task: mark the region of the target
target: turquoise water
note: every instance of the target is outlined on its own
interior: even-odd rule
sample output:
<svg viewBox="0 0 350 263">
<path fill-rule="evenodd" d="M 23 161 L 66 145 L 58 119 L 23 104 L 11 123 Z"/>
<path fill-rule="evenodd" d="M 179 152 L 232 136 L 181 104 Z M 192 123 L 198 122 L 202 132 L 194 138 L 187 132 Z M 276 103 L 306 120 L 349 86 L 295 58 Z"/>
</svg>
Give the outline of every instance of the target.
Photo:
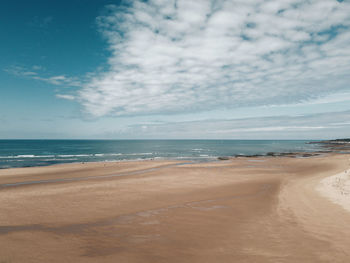
<svg viewBox="0 0 350 263">
<path fill-rule="evenodd" d="M 49 165 L 61 163 L 80 162 L 103 161 L 133 160 L 144 159 L 172 159 L 207 160 L 214 159 L 220 156 L 234 156 L 240 154 L 248 155 L 263 154 L 270 152 L 310 152 L 319 150 L 318 144 L 307 144 L 308 141 L 268 140 L 0 140 L 0 168 L 39 166 Z"/>
</svg>

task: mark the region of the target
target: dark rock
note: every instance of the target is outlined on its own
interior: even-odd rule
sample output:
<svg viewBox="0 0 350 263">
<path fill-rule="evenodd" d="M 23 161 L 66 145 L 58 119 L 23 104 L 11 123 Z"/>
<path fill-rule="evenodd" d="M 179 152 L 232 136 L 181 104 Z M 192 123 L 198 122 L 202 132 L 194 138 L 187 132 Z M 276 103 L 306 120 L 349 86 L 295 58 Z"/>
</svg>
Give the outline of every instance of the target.
<svg viewBox="0 0 350 263">
<path fill-rule="evenodd" d="M 224 156 L 220 157 L 218 157 L 218 160 L 228 160 L 231 158 Z"/>
</svg>

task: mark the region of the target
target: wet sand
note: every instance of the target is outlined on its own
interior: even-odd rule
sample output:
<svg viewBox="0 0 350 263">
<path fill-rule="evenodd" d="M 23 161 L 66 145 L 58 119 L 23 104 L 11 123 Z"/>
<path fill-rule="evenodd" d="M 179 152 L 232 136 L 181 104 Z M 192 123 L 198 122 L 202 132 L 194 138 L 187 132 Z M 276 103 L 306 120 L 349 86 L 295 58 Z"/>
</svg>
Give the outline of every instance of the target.
<svg viewBox="0 0 350 263">
<path fill-rule="evenodd" d="M 308 158 L 275 157 L 237 158 L 225 161 L 206 163 L 194 163 L 171 161 L 158 161 L 70 164 L 33 168 L 21 168 L 0 170 L 0 262 L 196 262 L 350 262 L 350 212 L 332 199 L 333 190 L 319 190 L 325 179 L 343 172 L 350 168 L 349 155 L 330 154 Z"/>
</svg>

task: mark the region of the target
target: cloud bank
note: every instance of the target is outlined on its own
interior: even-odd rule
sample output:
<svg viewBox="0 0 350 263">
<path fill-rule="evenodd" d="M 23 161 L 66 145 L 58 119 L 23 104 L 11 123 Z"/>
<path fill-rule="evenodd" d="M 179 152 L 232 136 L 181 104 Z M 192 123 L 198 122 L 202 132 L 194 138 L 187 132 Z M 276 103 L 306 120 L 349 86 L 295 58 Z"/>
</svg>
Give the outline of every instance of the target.
<svg viewBox="0 0 350 263">
<path fill-rule="evenodd" d="M 113 115 L 117 116 L 168 113 L 178 113 L 249 106 L 270 105 L 295 103 L 311 99 L 334 92 L 349 90 L 350 73 L 350 5 L 348 1 L 325 0 L 281 0 L 271 1 L 249 0 L 214 1 L 204 0 L 193 1 L 188 0 L 168 1 L 151 0 L 146 2 L 130 1 L 121 6 L 109 5 L 104 15 L 97 18 L 98 27 L 108 43 L 111 54 L 108 61 L 109 67 L 108 71 L 96 73 L 78 93 L 79 99 L 86 111 L 94 116 Z"/>
<path fill-rule="evenodd" d="M 118 137 L 123 138 L 146 138 L 155 139 L 159 138 L 176 139 L 255 139 L 259 138 L 270 139 L 318 139 L 341 138 L 348 137 L 348 133 L 350 125 L 350 111 L 344 111 L 342 112 L 334 112 L 296 116 L 282 116 L 268 117 L 216 120 L 191 121 L 179 122 L 147 123 L 143 123 L 132 125 L 118 132 L 108 134 L 112 138 Z"/>
</svg>

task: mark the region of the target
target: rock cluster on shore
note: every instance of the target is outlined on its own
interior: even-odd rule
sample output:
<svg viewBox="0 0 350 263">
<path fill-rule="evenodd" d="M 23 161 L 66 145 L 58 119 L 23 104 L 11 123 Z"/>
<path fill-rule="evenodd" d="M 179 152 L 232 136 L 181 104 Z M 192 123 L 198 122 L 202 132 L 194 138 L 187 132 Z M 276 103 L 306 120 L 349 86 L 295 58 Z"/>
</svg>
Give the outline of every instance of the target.
<svg viewBox="0 0 350 263">
<path fill-rule="evenodd" d="M 350 138 L 344 138 L 346 139 L 341 139 L 329 140 L 321 141 L 309 142 L 309 144 L 318 144 L 322 147 L 327 149 L 328 150 L 336 152 L 349 153 L 350 153 Z"/>
<path fill-rule="evenodd" d="M 281 152 L 283 153 L 275 152 L 269 152 L 265 154 L 255 154 L 251 155 L 239 154 L 232 156 L 222 156 L 218 157 L 218 160 L 228 160 L 232 158 L 244 157 L 248 158 L 267 157 L 282 157 L 301 158 L 305 158 L 309 157 L 318 156 L 321 154 L 333 152 L 350 153 L 350 138 L 346 138 L 344 139 L 340 139 L 320 141 L 312 141 L 307 143 L 310 144 L 319 144 L 322 148 L 326 149 L 325 150 L 313 152 Z"/>
</svg>

